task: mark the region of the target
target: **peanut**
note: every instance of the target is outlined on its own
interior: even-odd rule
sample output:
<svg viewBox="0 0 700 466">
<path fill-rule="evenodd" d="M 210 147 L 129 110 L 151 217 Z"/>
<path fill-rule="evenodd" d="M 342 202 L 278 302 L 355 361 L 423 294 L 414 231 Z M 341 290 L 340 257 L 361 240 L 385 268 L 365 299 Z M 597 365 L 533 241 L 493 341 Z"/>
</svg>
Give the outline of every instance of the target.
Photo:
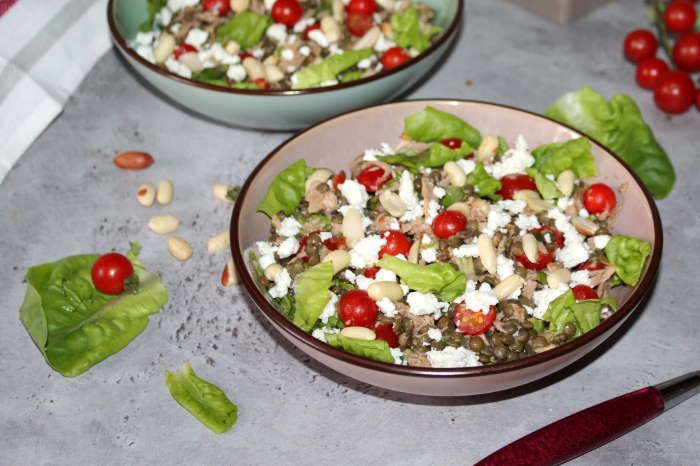
<svg viewBox="0 0 700 466">
<path fill-rule="evenodd" d="M 269 265 L 264 271 L 264 277 L 271 281 L 274 281 L 277 276 L 283 269 L 281 265 L 276 263 Z"/>
<path fill-rule="evenodd" d="M 495 274 L 497 269 L 497 259 L 495 250 L 491 238 L 485 234 L 481 234 L 478 238 L 477 243 L 481 262 L 485 269 L 491 274 Z"/>
<path fill-rule="evenodd" d="M 264 66 L 260 60 L 256 58 L 252 57 L 248 57 L 243 60 L 243 65 L 251 81 L 262 78 L 267 79 Z"/>
<path fill-rule="evenodd" d="M 563 268 L 555 271 L 547 275 L 547 283 L 550 288 L 558 288 L 560 284 L 565 284 L 569 282 L 571 278 L 570 273 L 568 269 Z"/>
<path fill-rule="evenodd" d="M 176 42 L 175 38 L 170 34 L 164 31 L 159 38 L 154 47 L 154 56 L 156 64 L 160 64 L 164 63 L 174 50 L 176 46 Z"/>
<path fill-rule="evenodd" d="M 268 63 L 269 64 L 264 64 L 265 73 L 267 77 L 267 81 L 271 83 L 275 83 L 279 82 L 283 80 L 285 76 L 283 72 L 279 68 L 276 64 L 272 64 Z"/>
<path fill-rule="evenodd" d="M 520 200 L 524 201 L 541 199 L 541 196 L 536 191 L 530 190 L 518 190 L 513 193 L 513 200 Z"/>
<path fill-rule="evenodd" d="M 476 154 L 477 161 L 483 162 L 492 160 L 498 152 L 499 144 L 498 138 L 494 136 L 485 136 L 482 140 Z"/>
<path fill-rule="evenodd" d="M 231 0 L 230 2 L 230 6 L 233 11 L 237 14 L 242 12 L 248 9 L 250 5 L 250 0 Z"/>
<path fill-rule="evenodd" d="M 330 251 L 323 259 L 322 262 L 331 262 L 333 269 L 333 273 L 336 274 L 347 267 L 349 265 L 351 258 L 350 254 L 347 251 L 341 250 Z"/>
<path fill-rule="evenodd" d="M 376 333 L 372 330 L 368 328 L 364 327 L 354 326 L 349 326 L 351 327 L 346 327 L 341 330 L 340 334 L 345 337 L 354 339 L 371 341 L 376 339 Z"/>
<path fill-rule="evenodd" d="M 386 297 L 393 301 L 400 301 L 403 297 L 403 291 L 401 287 L 398 283 L 389 281 L 378 281 L 370 284 L 367 290 L 369 297 L 375 301 L 378 301 Z"/>
<path fill-rule="evenodd" d="M 522 243 L 523 251 L 528 260 L 533 263 L 537 262 L 537 259 L 539 255 L 538 244 L 534 234 L 528 233 L 522 237 Z"/>
<path fill-rule="evenodd" d="M 456 163 L 452 161 L 448 161 L 443 167 L 446 174 L 451 184 L 458 187 L 465 186 L 467 177 L 463 170 Z"/>
<path fill-rule="evenodd" d="M 513 293 L 524 285 L 525 281 L 522 277 L 516 274 L 513 274 L 502 281 L 492 289 L 500 301 L 501 300 L 505 299 Z"/>
<path fill-rule="evenodd" d="M 180 261 L 185 261 L 191 258 L 193 252 L 192 248 L 188 242 L 182 238 L 178 236 L 170 236 L 167 241 L 167 246 L 169 251 L 173 257 Z"/>
<path fill-rule="evenodd" d="M 204 67 L 203 63 L 196 52 L 189 52 L 181 55 L 179 61 L 187 67 L 190 71 L 195 72 L 201 71 Z"/>
<path fill-rule="evenodd" d="M 144 206 L 149 207 L 154 203 L 156 195 L 156 190 L 154 186 L 150 184 L 142 184 L 137 191 L 137 200 L 140 204 Z"/>
<path fill-rule="evenodd" d="M 143 152 L 129 151 L 131 152 L 122 152 L 113 158 L 113 163 L 118 167 L 122 169 L 135 170 L 139 170 L 148 168 L 154 163 L 154 159 L 150 154 Z"/>
<path fill-rule="evenodd" d="M 377 27 L 373 27 L 365 33 L 363 37 L 358 40 L 353 47 L 354 50 L 358 50 L 362 49 L 373 48 L 376 43 L 379 39 L 381 35 L 381 30 Z"/>
<path fill-rule="evenodd" d="M 321 19 L 320 26 L 322 32 L 323 32 L 330 43 L 334 43 L 341 39 L 342 33 L 339 25 L 337 21 L 332 17 L 328 16 Z"/>
<path fill-rule="evenodd" d="M 162 180 L 158 183 L 157 190 L 156 199 L 159 204 L 163 205 L 167 205 L 171 203 L 173 199 L 173 185 L 171 181 L 166 179 L 167 180 Z"/>
<path fill-rule="evenodd" d="M 207 249 L 210 254 L 215 254 L 220 252 L 227 248 L 230 244 L 230 235 L 228 231 L 226 231 L 212 237 L 208 239 L 206 245 Z"/>
<path fill-rule="evenodd" d="M 348 246 L 353 247 L 358 241 L 364 237 L 364 228 L 362 215 L 358 209 L 354 208 L 350 208 L 345 213 L 342 224 L 342 232 L 346 239 Z"/>
<path fill-rule="evenodd" d="M 574 188 L 574 184 L 575 178 L 573 171 L 569 170 L 564 170 L 558 175 L 556 183 L 558 188 L 562 193 L 566 197 L 570 197 L 573 192 Z"/>
<path fill-rule="evenodd" d="M 212 191 L 213 197 L 217 199 L 230 204 L 235 204 L 228 196 L 229 191 L 232 189 L 232 186 L 223 184 L 217 184 L 213 186 Z"/>
<path fill-rule="evenodd" d="M 407 208 L 404 202 L 397 194 L 387 190 L 384 190 L 379 196 L 379 201 L 383 208 L 392 216 L 398 218 L 405 214 Z"/>
<path fill-rule="evenodd" d="M 162 215 L 153 217 L 149 220 L 148 225 L 149 229 L 155 233 L 160 234 L 167 234 L 176 231 L 180 224 L 180 220 L 173 215 Z"/>
<path fill-rule="evenodd" d="M 222 286 L 227 287 L 232 285 L 236 285 L 240 283 L 239 277 L 234 265 L 233 260 L 229 260 L 222 272 L 220 280 Z"/>
</svg>

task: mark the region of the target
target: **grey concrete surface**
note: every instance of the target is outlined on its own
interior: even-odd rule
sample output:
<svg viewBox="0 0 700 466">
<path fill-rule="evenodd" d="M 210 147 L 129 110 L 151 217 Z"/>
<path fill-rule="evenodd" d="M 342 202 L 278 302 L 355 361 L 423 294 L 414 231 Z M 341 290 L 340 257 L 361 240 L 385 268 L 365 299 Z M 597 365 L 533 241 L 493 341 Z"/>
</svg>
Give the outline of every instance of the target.
<svg viewBox="0 0 700 466">
<path fill-rule="evenodd" d="M 468 22 L 451 58 L 410 97 L 450 97 L 489 100 L 541 111 L 560 94 L 587 84 L 608 95 L 620 90 L 633 96 L 672 157 L 680 177 L 674 193 L 659 204 L 664 223 L 665 245 L 662 269 L 652 299 L 625 332 L 596 357 L 535 386 L 497 398 L 433 400 L 387 392 L 355 382 L 306 359 L 281 341 L 258 317 L 240 288 L 222 290 L 216 283 L 226 257 L 206 255 L 204 239 L 228 227 L 230 209 L 210 198 L 211 185 L 218 182 L 241 183 L 257 162 L 289 134 L 249 132 L 214 124 L 172 106 L 135 78 L 112 50 L 101 60 L 69 102 L 64 113 L 32 146 L 0 186 L 0 400 L 0 465 L 237 464 L 428 464 L 453 465 L 470 463 L 538 427 L 577 410 L 631 390 L 698 368 L 700 351 L 697 277 L 700 191 L 698 142 L 700 113 L 694 111 L 671 120 L 655 109 L 650 94 L 635 87 L 632 68 L 619 54 L 624 33 L 645 23 L 641 1 L 627 0 L 611 4 L 568 26 L 549 23 L 503 1 L 468 1 Z M 17 319 L 24 293 L 23 276 L 27 267 L 77 253 L 126 248 L 131 239 L 143 243 L 142 260 L 162 277 L 170 292 L 170 304 L 151 319 L 148 329 L 129 346 L 77 378 L 63 378 L 47 366 Z M 581 465 L 692 465 L 700 458 L 700 399 L 695 399 L 621 438 L 572 462 Z M 226 435 L 215 436 L 178 407 L 165 389 L 163 370 L 178 367 L 188 359 L 202 376 L 221 386 L 241 408 L 238 424 Z M 185 264 L 176 263 L 166 252 L 165 241 L 146 230 L 148 217 L 169 211 L 184 219 L 180 234 L 194 243 L 195 257 Z M 168 207 L 143 208 L 133 200 L 137 184 L 167 177 L 175 182 L 175 201 Z M 116 171 L 110 160 L 118 150 L 150 150 L 158 162 L 145 173 Z"/>
</svg>

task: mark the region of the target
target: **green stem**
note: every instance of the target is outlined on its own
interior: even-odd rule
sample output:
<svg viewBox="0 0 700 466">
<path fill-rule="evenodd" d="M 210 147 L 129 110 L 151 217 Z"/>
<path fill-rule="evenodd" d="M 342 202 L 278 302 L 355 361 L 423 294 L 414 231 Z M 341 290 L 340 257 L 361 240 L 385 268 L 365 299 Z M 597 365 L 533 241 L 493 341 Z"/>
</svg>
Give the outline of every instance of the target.
<svg viewBox="0 0 700 466">
<path fill-rule="evenodd" d="M 657 30 L 659 38 L 659 41 L 667 56 L 672 67 L 676 67 L 672 55 L 672 50 L 669 41 L 668 32 L 663 19 L 663 7 L 664 3 L 663 0 L 654 0 L 653 4 L 655 13 L 654 24 Z"/>
</svg>

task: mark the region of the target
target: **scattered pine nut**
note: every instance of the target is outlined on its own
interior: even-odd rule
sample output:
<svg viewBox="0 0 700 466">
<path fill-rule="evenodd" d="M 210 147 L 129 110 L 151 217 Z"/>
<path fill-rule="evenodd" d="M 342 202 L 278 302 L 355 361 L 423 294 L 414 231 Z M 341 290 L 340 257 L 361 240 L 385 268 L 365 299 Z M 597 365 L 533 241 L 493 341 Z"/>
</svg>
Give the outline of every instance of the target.
<svg viewBox="0 0 700 466">
<path fill-rule="evenodd" d="M 157 190 L 156 199 L 159 204 L 164 205 L 168 205 L 173 199 L 173 185 L 171 181 L 166 179 L 167 180 L 162 180 L 158 183 Z"/>
<path fill-rule="evenodd" d="M 212 237 L 207 240 L 207 249 L 210 254 L 215 254 L 220 252 L 227 248 L 230 244 L 230 235 L 228 231 L 226 231 Z"/>
<path fill-rule="evenodd" d="M 193 252 L 192 248 L 188 242 L 182 238 L 178 236 L 170 236 L 167 241 L 167 246 L 169 251 L 177 260 L 182 261 L 186 261 L 191 258 Z"/>
<path fill-rule="evenodd" d="M 149 220 L 148 225 L 149 229 L 155 233 L 160 234 L 166 234 L 174 232 L 178 228 L 180 224 L 180 220 L 173 215 L 168 214 L 153 217 Z"/>
</svg>

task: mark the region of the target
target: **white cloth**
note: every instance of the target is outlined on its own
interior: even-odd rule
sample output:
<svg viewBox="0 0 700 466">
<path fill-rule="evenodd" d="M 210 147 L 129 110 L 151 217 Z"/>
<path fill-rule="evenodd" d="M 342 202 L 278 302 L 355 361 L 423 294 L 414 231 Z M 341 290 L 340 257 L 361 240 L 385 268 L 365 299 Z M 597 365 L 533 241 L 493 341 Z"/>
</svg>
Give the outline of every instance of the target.
<svg viewBox="0 0 700 466">
<path fill-rule="evenodd" d="M 96 62 L 111 46 L 106 17 L 106 0 L 17 0 L 0 18 L 0 182 L 20 156 L 61 111 L 67 100 Z"/>
</svg>

